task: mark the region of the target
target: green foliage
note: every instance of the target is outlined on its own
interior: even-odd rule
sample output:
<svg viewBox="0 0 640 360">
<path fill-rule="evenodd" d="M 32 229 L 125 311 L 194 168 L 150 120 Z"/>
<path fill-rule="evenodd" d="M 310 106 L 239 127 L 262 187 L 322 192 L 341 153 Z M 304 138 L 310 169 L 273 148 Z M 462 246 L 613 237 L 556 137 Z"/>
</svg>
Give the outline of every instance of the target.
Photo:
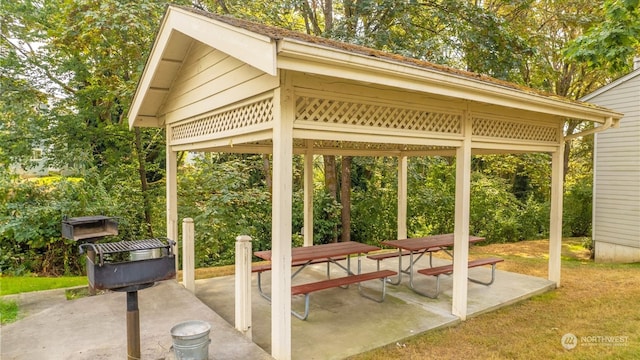
<svg viewBox="0 0 640 360">
<path fill-rule="evenodd" d="M 563 223 L 563 236 L 582 237 L 591 236 L 592 210 L 592 184 L 590 178 L 585 177 L 568 187 L 565 192 L 563 207 L 563 212 L 564 216 Z"/>
<path fill-rule="evenodd" d="M 78 253 L 77 244 L 74 240 L 63 239 L 61 235 L 61 224 L 64 217 L 70 217 L 102 214 L 119 217 L 119 238 L 129 239 L 139 233 L 137 228 L 138 221 L 122 210 L 131 207 L 132 197 L 121 198 L 113 195 L 106 186 L 101 177 L 94 173 L 89 173 L 83 178 L 53 177 L 30 180 L 20 179 L 0 171 L 0 197 L 2 201 L 0 205 L 0 267 L 3 273 L 17 274 L 34 273 L 53 275 L 61 275 L 78 274 L 83 272 L 83 259 Z"/>
<path fill-rule="evenodd" d="M 18 304 L 14 301 L 6 301 L 0 298 L 0 324 L 4 325 L 13 322 L 17 320 L 18 312 Z"/>
<path fill-rule="evenodd" d="M 262 184 L 253 183 L 251 173 L 260 171 L 260 158 L 253 156 L 245 157 L 244 161 L 237 158 L 232 158 L 225 161 L 219 157 L 207 155 L 196 159 L 193 167 L 188 166 L 183 168 L 179 177 L 179 212 L 181 216 L 193 218 L 195 224 L 196 266 L 228 265 L 234 262 L 235 239 L 239 234 L 252 236 L 254 250 L 266 249 L 271 241 L 271 196 L 269 190 Z"/>
<path fill-rule="evenodd" d="M 313 205 L 314 217 L 314 244 L 322 244 L 332 242 L 338 235 L 338 227 L 340 224 L 340 219 L 341 205 L 323 189 L 314 189 Z M 294 193 L 293 206 L 293 232 L 301 234 L 303 229 L 304 216 L 303 209 L 304 204 L 303 199 L 303 191 L 300 189 Z M 299 244 L 302 245 L 302 239 L 299 239 Z"/>
<path fill-rule="evenodd" d="M 408 180 L 408 217 L 407 221 L 408 233 L 409 237 L 453 232 L 455 200 L 455 169 L 447 158 L 414 158 L 409 161 Z"/>
<path fill-rule="evenodd" d="M 521 204 L 512 193 L 507 190 L 506 182 L 499 178 L 490 178 L 476 172 L 472 177 L 471 196 L 470 233 L 473 234 L 486 237 L 489 242 L 511 242 L 524 239 L 520 237 L 520 226 L 518 217 Z"/>
<path fill-rule="evenodd" d="M 565 51 L 566 56 L 572 60 L 585 63 L 592 69 L 603 69 L 613 72 L 623 72 L 631 70 L 631 61 L 635 55 L 640 54 L 640 0 L 607 0 L 603 2 L 604 19 L 588 29 L 585 33 L 572 41 Z"/>
</svg>

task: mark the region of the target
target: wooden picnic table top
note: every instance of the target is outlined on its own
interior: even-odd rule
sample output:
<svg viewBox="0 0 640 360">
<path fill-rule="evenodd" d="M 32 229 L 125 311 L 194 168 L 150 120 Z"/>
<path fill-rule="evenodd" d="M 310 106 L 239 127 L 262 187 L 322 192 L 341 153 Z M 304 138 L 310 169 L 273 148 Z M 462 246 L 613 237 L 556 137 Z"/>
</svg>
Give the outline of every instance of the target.
<svg viewBox="0 0 640 360">
<path fill-rule="evenodd" d="M 446 247 L 450 247 L 454 245 L 454 233 L 447 234 L 433 235 L 424 237 L 382 241 L 381 244 L 388 246 L 411 251 L 416 251 L 427 250 L 433 248 Z M 479 242 L 485 240 L 485 237 L 469 236 L 469 243 Z"/>
<path fill-rule="evenodd" d="M 304 247 L 298 247 L 292 248 L 292 262 L 307 261 L 318 259 L 326 259 L 355 254 L 362 254 L 381 249 L 379 247 L 352 241 L 342 242 L 324 244 Z M 258 251 L 254 252 L 254 255 L 262 259 L 270 261 L 272 256 L 272 250 L 266 250 L 264 251 Z"/>
</svg>

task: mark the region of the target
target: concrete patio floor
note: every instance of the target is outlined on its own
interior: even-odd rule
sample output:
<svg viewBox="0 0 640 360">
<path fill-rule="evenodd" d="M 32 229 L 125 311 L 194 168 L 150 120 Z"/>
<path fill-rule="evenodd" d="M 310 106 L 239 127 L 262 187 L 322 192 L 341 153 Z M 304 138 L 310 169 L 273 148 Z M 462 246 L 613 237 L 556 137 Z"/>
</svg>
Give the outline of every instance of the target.
<svg viewBox="0 0 640 360">
<path fill-rule="evenodd" d="M 127 311 L 126 293 L 113 292 L 66 301 L 65 288 L 3 296 L 2 300 L 15 300 L 19 305 L 21 320 L 0 327 L 0 360 L 63 360 L 127 359 L 126 315 Z M 175 325 L 188 320 L 206 321 L 211 325 L 209 351 L 209 359 L 271 359 L 270 355 L 245 337 L 178 283 L 174 281 L 164 281 L 138 292 L 140 319 L 140 338 L 141 355 L 143 359 L 176 359 L 172 347 L 173 342 L 170 330 Z"/>
<path fill-rule="evenodd" d="M 383 303 L 377 303 L 358 295 L 357 285 L 345 289 L 331 289 L 311 294 L 311 313 L 305 322 L 292 317 L 292 359 L 341 359 L 389 344 L 402 343 L 404 339 L 428 331 L 456 324 L 460 320 L 451 314 L 451 276 L 441 277 L 441 291 L 438 299 L 431 299 L 417 294 L 407 287 L 408 276 L 404 275 L 401 285 L 387 285 L 387 297 Z M 495 282 L 490 287 L 469 282 L 468 295 L 468 316 L 471 317 L 503 307 L 555 288 L 554 283 L 545 279 L 497 270 Z M 228 322 L 234 324 L 234 276 L 196 280 L 196 296 Z M 271 352 L 271 304 L 259 295 L 256 284 L 257 274 L 252 276 L 252 340 L 267 352 Z M 326 278 L 326 265 L 320 264 L 308 267 L 294 279 L 294 283 L 302 283 Z M 417 287 L 431 291 L 435 288 L 435 278 L 418 275 L 413 279 Z M 490 279 L 490 267 L 469 269 L 469 277 Z M 304 309 L 304 296 L 293 297 L 292 307 L 300 312 Z M 363 272 L 375 270 L 376 262 L 363 257 L 362 264 Z M 383 269 L 397 270 L 397 259 L 386 259 L 381 264 Z M 371 292 L 379 290 L 380 283 L 376 280 L 364 284 Z M 270 274 L 266 272 L 263 276 L 264 289 L 270 289 Z M 420 260 L 417 266 L 421 268 L 429 266 L 427 258 Z M 446 260 L 434 258 L 434 266 L 447 263 Z M 332 266 L 332 274 L 341 275 L 337 267 Z M 352 269 L 358 263 L 352 260 Z"/>
</svg>

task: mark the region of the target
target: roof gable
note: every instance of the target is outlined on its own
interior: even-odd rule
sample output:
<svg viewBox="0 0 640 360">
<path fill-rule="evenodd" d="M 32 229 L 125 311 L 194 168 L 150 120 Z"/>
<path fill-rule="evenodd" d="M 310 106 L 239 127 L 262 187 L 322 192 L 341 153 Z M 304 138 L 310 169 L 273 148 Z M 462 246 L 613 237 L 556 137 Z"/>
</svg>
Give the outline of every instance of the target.
<svg viewBox="0 0 640 360">
<path fill-rule="evenodd" d="M 589 101 L 597 96 L 623 84 L 637 77 L 640 77 L 640 68 L 638 68 L 628 74 L 621 77 L 608 84 L 581 98 L 580 100 L 585 101 Z"/>
<path fill-rule="evenodd" d="M 510 108 L 529 110 L 563 118 L 573 118 L 604 123 L 611 117 L 615 123 L 622 115 L 604 108 L 561 97 L 486 76 L 368 48 L 230 17 L 215 14 L 200 10 L 172 5 L 168 8 L 141 78 L 129 112 L 129 126 L 162 126 L 162 119 L 158 119 L 158 110 L 166 100 L 170 87 L 178 73 L 191 44 L 198 41 L 227 54 L 269 75 L 277 76 L 278 69 L 282 69 L 340 77 L 348 80 L 383 84 L 422 92 L 433 93 Z"/>
<path fill-rule="evenodd" d="M 198 41 L 221 51 L 270 75 L 276 75 L 276 42 L 268 36 L 237 27 L 216 19 L 224 17 L 219 16 L 215 18 L 205 17 L 199 12 L 176 6 L 169 6 L 160 26 L 156 39 L 135 93 L 129 113 L 129 126 L 159 126 L 159 120 L 155 116 L 155 112 L 163 103 L 171 85 L 175 79 L 193 41 Z"/>
</svg>

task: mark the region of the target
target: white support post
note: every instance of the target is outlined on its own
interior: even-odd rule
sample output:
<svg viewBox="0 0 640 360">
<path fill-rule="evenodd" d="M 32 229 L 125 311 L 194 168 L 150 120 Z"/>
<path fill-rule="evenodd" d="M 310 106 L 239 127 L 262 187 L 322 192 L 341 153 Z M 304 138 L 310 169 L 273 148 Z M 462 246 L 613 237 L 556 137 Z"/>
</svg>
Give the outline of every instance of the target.
<svg viewBox="0 0 640 360">
<path fill-rule="evenodd" d="M 561 269 L 562 233 L 563 209 L 563 172 L 564 142 L 556 152 L 552 153 L 552 170 L 551 193 L 550 223 L 549 246 L 549 254 L 548 279 L 556 283 L 556 287 L 560 287 Z"/>
<path fill-rule="evenodd" d="M 166 149 L 166 232 L 166 237 L 176 242 L 172 249 L 175 256 L 175 270 L 179 269 L 179 257 L 178 236 L 178 227 L 177 223 L 178 219 L 177 210 L 177 152 L 173 151 L 172 150 L 168 140 L 167 142 Z M 166 139 L 170 139 L 170 127 L 166 126 Z M 176 272 L 176 280 L 179 280 L 177 270 Z"/>
<path fill-rule="evenodd" d="M 183 286 L 188 290 L 195 294 L 195 261 L 194 238 L 194 223 L 192 218 L 185 218 L 183 221 L 183 269 L 182 267 L 183 275 Z"/>
<path fill-rule="evenodd" d="M 465 126 L 464 130 L 465 138 L 461 147 L 457 148 L 456 153 L 456 174 L 455 207 L 454 242 L 453 253 L 453 278 L 452 301 L 452 314 L 458 316 L 462 321 L 466 320 L 467 312 L 468 272 L 469 234 L 471 161 L 471 122 L 467 112 L 465 112 L 464 122 Z"/>
<path fill-rule="evenodd" d="M 313 174 L 313 143 L 311 140 L 307 140 L 307 148 L 304 157 L 304 221 L 303 230 L 304 246 L 313 246 L 313 195 L 314 191 Z"/>
<path fill-rule="evenodd" d="M 278 360 L 291 360 L 291 258 L 292 236 L 292 188 L 293 126 L 295 106 L 290 76 L 283 74 L 281 88 L 274 93 L 273 161 L 272 223 L 272 277 L 271 328 L 272 343 L 271 355 Z"/>
<path fill-rule="evenodd" d="M 251 292 L 251 271 L 252 249 L 251 237 L 246 235 L 236 236 L 235 255 L 235 328 L 251 340 L 252 338 L 252 315 Z"/>
<path fill-rule="evenodd" d="M 398 158 L 398 181 L 397 207 L 397 239 L 403 239 L 407 238 L 407 187 L 408 165 L 408 159 L 406 155 L 403 155 Z"/>
</svg>

